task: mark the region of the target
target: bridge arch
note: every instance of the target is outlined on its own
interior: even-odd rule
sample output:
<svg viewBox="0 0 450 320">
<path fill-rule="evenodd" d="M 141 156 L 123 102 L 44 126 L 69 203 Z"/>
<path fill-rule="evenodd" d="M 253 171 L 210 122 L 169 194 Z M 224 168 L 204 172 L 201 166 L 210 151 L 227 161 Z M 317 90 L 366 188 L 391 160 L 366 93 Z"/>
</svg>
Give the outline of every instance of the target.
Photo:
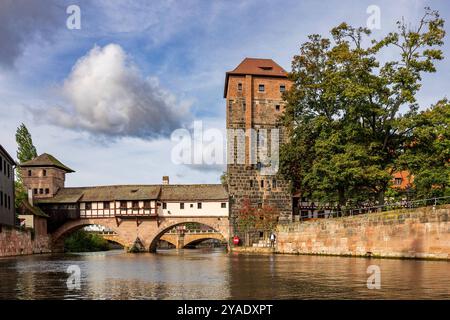
<svg viewBox="0 0 450 320">
<path fill-rule="evenodd" d="M 110 241 L 115 242 L 126 248 L 130 247 L 134 240 L 127 239 L 127 237 L 121 234 L 120 228 L 117 228 L 117 225 L 109 219 L 79 219 L 66 222 L 66 223 L 53 232 L 51 237 L 52 241 L 52 245 L 56 250 L 54 251 L 61 251 L 64 246 L 64 239 L 69 235 L 87 226 L 92 225 L 100 225 L 108 228 L 114 231 L 116 235 L 113 237 L 106 237 L 106 240 Z"/>
<path fill-rule="evenodd" d="M 186 248 L 190 246 L 194 246 L 199 244 L 205 241 L 210 240 L 217 240 L 221 242 L 226 242 L 226 239 L 219 233 L 216 235 L 209 235 L 205 236 L 197 235 L 191 236 L 187 243 L 185 240 L 184 247 L 185 248 Z"/>
<path fill-rule="evenodd" d="M 171 224 L 161 225 L 158 232 L 150 243 L 149 252 L 154 253 L 157 251 L 157 245 L 159 240 L 169 231 L 174 228 L 178 226 L 184 225 L 188 223 L 195 223 L 206 226 L 212 230 L 216 231 L 218 236 L 217 237 L 220 240 L 226 241 L 228 234 L 226 231 L 228 229 L 219 230 L 223 228 L 214 227 L 204 222 L 196 221 L 182 221 L 184 222 L 179 222 Z M 188 244 L 197 241 L 201 240 L 202 241 L 210 239 L 216 239 L 216 235 L 212 237 L 210 235 L 206 236 L 198 235 L 198 238 L 191 240 Z M 184 248 L 187 244 L 184 244 L 183 246 Z"/>
</svg>

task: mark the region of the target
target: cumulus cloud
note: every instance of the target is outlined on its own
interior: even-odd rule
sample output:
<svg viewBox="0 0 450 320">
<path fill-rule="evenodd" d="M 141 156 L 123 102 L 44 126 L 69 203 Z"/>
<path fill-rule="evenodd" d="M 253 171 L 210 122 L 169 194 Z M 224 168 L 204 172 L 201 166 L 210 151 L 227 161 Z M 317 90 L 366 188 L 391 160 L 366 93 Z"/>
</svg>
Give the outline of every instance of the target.
<svg viewBox="0 0 450 320">
<path fill-rule="evenodd" d="M 41 122 L 50 122 L 55 125 L 102 135 L 106 137 L 137 137 L 150 139 L 170 135 L 173 130 L 182 126 L 187 117 L 189 105 L 183 102 L 179 103 L 174 95 L 161 87 L 157 78 L 145 78 L 120 46 L 116 44 L 110 44 L 103 47 L 96 46 L 81 58 L 77 62 L 61 87 L 63 98 L 67 101 L 67 105 L 50 107 L 40 111 L 34 110 L 35 117 Z"/>
</svg>

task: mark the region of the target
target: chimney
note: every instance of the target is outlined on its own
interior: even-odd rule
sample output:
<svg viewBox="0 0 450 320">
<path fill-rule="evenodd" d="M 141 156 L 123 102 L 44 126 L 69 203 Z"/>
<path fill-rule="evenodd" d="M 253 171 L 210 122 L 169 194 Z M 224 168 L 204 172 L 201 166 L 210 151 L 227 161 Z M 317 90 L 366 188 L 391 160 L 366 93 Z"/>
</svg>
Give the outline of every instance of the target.
<svg viewBox="0 0 450 320">
<path fill-rule="evenodd" d="M 34 206 L 33 201 L 33 191 L 32 189 L 28 189 L 28 201 L 31 206 Z"/>
<path fill-rule="evenodd" d="M 169 185 L 169 176 L 163 176 L 162 181 L 163 179 L 163 185 Z"/>
</svg>

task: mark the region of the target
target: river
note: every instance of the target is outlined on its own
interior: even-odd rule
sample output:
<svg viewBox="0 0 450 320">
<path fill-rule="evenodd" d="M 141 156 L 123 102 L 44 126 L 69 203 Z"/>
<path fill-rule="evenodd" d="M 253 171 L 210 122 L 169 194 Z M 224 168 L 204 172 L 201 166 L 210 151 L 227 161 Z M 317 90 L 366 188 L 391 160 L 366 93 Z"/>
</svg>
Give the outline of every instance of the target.
<svg viewBox="0 0 450 320">
<path fill-rule="evenodd" d="M 450 299 L 450 262 L 442 261 L 428 261 L 315 256 L 263 255 L 228 254 L 222 249 L 177 250 L 161 251 L 157 254 L 127 254 L 122 251 L 76 254 L 40 255 L 6 258 L 0 258 L 0 299 L 183 299 L 446 299 Z M 367 268 L 371 265 L 379 266 L 381 273 L 381 289 L 367 289 Z M 74 270 L 80 270 L 79 283 L 75 280 L 67 282 L 70 275 L 67 271 L 70 266 Z"/>
</svg>

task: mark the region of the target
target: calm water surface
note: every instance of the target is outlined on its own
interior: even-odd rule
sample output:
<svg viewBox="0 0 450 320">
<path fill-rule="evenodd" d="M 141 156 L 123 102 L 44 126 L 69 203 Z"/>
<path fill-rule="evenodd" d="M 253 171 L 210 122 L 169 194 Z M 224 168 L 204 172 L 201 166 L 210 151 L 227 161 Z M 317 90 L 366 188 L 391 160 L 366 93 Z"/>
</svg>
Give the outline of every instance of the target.
<svg viewBox="0 0 450 320">
<path fill-rule="evenodd" d="M 433 299 L 450 299 L 450 263 L 443 261 L 424 261 L 308 256 L 228 254 L 220 249 L 204 249 L 200 250 L 163 251 L 156 254 L 143 254 L 137 255 L 127 254 L 120 251 L 71 255 L 42 255 L 0 259 L 0 299 Z M 368 265 L 377 264 L 381 269 L 381 290 L 368 290 L 366 284 L 368 276 L 366 272 Z M 81 271 L 81 290 L 69 290 L 66 283 L 68 278 L 67 268 L 72 265 L 78 265 Z"/>
</svg>

